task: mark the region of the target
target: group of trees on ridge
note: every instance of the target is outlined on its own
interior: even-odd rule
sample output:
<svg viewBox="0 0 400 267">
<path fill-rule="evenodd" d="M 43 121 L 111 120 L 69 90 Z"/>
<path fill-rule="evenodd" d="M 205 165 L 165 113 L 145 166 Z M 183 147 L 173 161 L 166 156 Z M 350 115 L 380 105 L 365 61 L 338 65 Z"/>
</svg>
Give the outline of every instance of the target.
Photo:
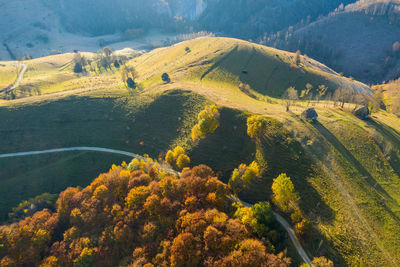
<svg viewBox="0 0 400 267">
<path fill-rule="evenodd" d="M 112 67 L 118 69 L 122 66 L 124 66 L 128 59 L 128 57 L 120 55 L 116 55 L 109 47 L 103 47 L 103 49 L 98 51 L 94 57 L 87 57 L 83 55 L 78 51 L 76 51 L 73 60 L 73 71 L 76 73 L 88 73 L 88 71 L 101 73 L 103 68 L 104 71 L 112 70 Z"/>
<path fill-rule="evenodd" d="M 311 83 L 307 83 L 304 89 L 299 92 L 296 88 L 292 87 L 287 88 L 282 96 L 286 111 L 289 111 L 291 106 L 293 106 L 299 100 L 303 101 L 307 101 L 309 106 L 315 100 L 317 104 L 322 98 L 325 98 L 325 105 L 331 103 L 335 106 L 340 106 L 338 107 L 344 108 L 345 104 L 354 104 L 353 107 L 354 110 L 361 106 L 367 106 L 371 112 L 375 112 L 385 107 L 383 97 L 381 93 L 376 93 L 372 95 L 368 95 L 360 92 L 356 93 L 352 89 L 346 88 L 340 88 L 336 89 L 333 93 L 329 92 L 329 88 L 324 85 L 319 85 L 316 89 Z"/>
</svg>

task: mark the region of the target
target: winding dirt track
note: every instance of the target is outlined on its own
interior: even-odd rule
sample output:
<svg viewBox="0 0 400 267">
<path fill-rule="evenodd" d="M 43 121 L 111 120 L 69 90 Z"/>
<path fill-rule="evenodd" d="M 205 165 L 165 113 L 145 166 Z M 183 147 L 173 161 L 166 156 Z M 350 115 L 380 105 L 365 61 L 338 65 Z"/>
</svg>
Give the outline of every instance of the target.
<svg viewBox="0 0 400 267">
<path fill-rule="evenodd" d="M 23 63 L 21 64 L 17 64 L 23 66 L 23 68 L 19 74 L 19 76 L 17 80 L 14 84 L 9 90 L 12 90 L 18 87 L 20 84 L 22 80 L 24 74 L 27 69 L 27 65 Z"/>
<path fill-rule="evenodd" d="M 73 151 L 88 151 L 109 153 L 118 154 L 140 159 L 144 159 L 145 158 L 137 154 L 125 151 L 105 148 L 95 147 L 72 147 L 68 148 L 61 148 L 45 150 L 24 152 L 9 153 L 5 154 L 0 154 L 0 158 L 7 158 L 34 155 L 53 153 Z M 273 213 L 277 220 L 288 233 L 290 238 L 298 253 L 301 257 L 305 263 L 312 267 L 312 262 L 303 248 L 300 243 L 289 223 L 281 216 L 275 212 Z M 240 201 L 244 206 L 249 207 L 253 206 L 232 196 L 232 199 L 236 201 Z M 168 171 L 171 171 L 176 174 L 178 173 L 168 168 Z M 160 166 L 163 167 L 165 171 L 165 166 Z"/>
<path fill-rule="evenodd" d="M 103 148 L 95 147 L 72 147 L 68 148 L 62 148 L 45 150 L 37 151 L 21 152 L 4 154 L 0 154 L 0 158 L 6 158 L 33 155 L 52 153 L 62 152 L 73 151 L 88 151 L 101 152 L 117 154 L 128 156 L 136 158 L 142 158 L 140 159 L 144 158 L 136 154 L 124 151 L 112 149 Z"/>
<path fill-rule="evenodd" d="M 16 81 L 11 87 L 0 90 L 0 93 L 5 92 L 7 93 L 8 92 L 12 90 L 13 90 L 19 86 L 22 80 L 23 76 L 27 69 L 27 65 L 24 63 L 20 63 L 22 64 L 13 64 L 10 66 L 21 66 L 23 67 L 21 71 L 18 76 L 17 80 Z"/>
</svg>

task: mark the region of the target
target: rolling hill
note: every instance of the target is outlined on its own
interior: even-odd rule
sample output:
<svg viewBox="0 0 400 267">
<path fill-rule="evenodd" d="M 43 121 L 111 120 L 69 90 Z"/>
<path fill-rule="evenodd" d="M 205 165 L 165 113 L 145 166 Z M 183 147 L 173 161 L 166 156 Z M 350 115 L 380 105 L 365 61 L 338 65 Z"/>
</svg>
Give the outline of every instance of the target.
<svg viewBox="0 0 400 267">
<path fill-rule="evenodd" d="M 271 181 L 281 173 L 285 173 L 292 178 L 296 190 L 301 197 L 301 212 L 312 222 L 314 235 L 303 242 L 309 255 L 315 257 L 324 255 L 340 266 L 368 265 L 377 266 L 398 266 L 400 255 L 398 244 L 400 240 L 400 118 L 384 111 L 373 114 L 370 120 L 362 121 L 353 115 L 353 104 L 346 104 L 344 108 L 334 107 L 330 101 L 311 101 L 319 116 L 319 121 L 315 123 L 306 122 L 298 116 L 310 105 L 305 101 L 298 101 L 288 113 L 279 97 L 289 85 L 301 89 L 309 82 L 315 86 L 325 83 L 332 91 L 343 86 L 370 94 L 370 88 L 361 83 L 341 76 L 325 66 L 311 59 L 302 57 L 300 67 L 293 63 L 294 54 L 242 41 L 226 38 L 201 38 L 150 52 L 130 60 L 127 64 L 136 67 L 140 89 L 133 91 L 123 86 L 118 69 L 106 72 L 73 77 L 79 86 L 70 89 L 54 78 L 47 91 L 41 94 L 0 103 L 0 133 L 0 153 L 74 146 L 92 146 L 105 147 L 140 153 L 147 153 L 156 158 L 177 144 L 185 147 L 194 165 L 206 163 L 219 173 L 220 179 L 226 182 L 234 168 L 243 162 L 248 164 L 256 159 L 267 162 L 268 167 L 263 177 L 240 195 L 242 199 L 252 203 L 271 199 Z M 19 202 L 44 192 L 57 193 L 71 185 L 86 186 L 97 173 L 106 171 L 104 164 L 128 159 L 109 155 L 67 152 L 50 156 L 30 157 L 23 160 L 0 159 L 2 173 L 0 177 L 1 189 L 2 218 Z M 195 125 L 199 111 L 207 104 L 216 103 L 220 112 L 220 127 L 212 134 L 198 142 L 193 142 L 190 137 L 191 128 Z M 269 125 L 262 141 L 256 142 L 247 135 L 246 119 L 253 114 L 259 114 L 267 120 Z M 250 93 L 241 91 L 238 86 L 239 80 L 251 86 Z M 170 83 L 161 82 L 161 75 L 166 71 L 171 79 Z M 63 72 L 58 65 L 48 73 Z M 39 69 L 52 64 L 44 64 L 33 73 L 41 73 Z M 52 63 L 54 57 L 40 59 Z M 45 82 L 47 78 L 45 70 L 41 75 Z"/>
<path fill-rule="evenodd" d="M 316 22 L 295 25 L 286 31 L 268 37 L 266 43 L 272 46 L 291 51 L 300 50 L 304 53 L 322 62 L 336 70 L 364 82 L 371 84 L 396 79 L 400 76 L 400 50 L 396 44 L 400 39 L 400 15 L 399 10 L 400 2 L 396 0 L 388 1 L 371 0 L 367 1 L 359 1 L 337 10 L 325 17 L 320 18 Z"/>
<path fill-rule="evenodd" d="M 326 85 L 332 93 L 339 88 L 348 88 L 355 92 L 369 94 L 373 91 L 364 84 L 342 76 L 324 65 L 308 57 L 301 56 L 299 67 L 295 63 L 295 54 L 240 40 L 227 38 L 199 38 L 194 40 L 185 42 L 166 48 L 157 49 L 133 60 L 133 64 L 140 74 L 140 81 L 146 86 L 150 85 L 161 76 L 162 72 L 167 72 L 171 77 L 172 81 L 178 83 L 199 83 L 203 85 L 211 84 L 229 87 L 238 89 L 239 81 L 247 84 L 257 93 L 265 96 L 280 97 L 288 87 L 293 86 L 299 91 L 305 88 L 307 83 L 311 83 L 315 89 L 320 85 Z M 185 48 L 189 48 L 190 52 L 186 52 Z"/>
</svg>

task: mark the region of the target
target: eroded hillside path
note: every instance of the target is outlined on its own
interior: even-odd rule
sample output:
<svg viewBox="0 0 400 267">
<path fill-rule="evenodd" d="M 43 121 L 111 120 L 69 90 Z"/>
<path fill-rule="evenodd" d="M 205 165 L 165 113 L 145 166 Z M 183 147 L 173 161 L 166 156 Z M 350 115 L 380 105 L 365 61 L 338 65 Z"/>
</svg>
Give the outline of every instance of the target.
<svg viewBox="0 0 400 267">
<path fill-rule="evenodd" d="M 23 67 L 21 71 L 19 73 L 17 79 L 13 85 L 11 87 L 0 90 L 0 94 L 1 93 L 5 92 L 6 93 L 12 90 L 13 90 L 19 86 L 22 80 L 23 76 L 27 69 L 27 65 L 24 63 L 20 63 L 22 64 L 12 64 L 9 66 L 21 66 Z"/>
<path fill-rule="evenodd" d="M 68 148 L 60 148 L 44 150 L 21 152 L 12 153 L 0 154 L 0 158 L 7 158 L 18 157 L 43 154 L 64 152 L 73 151 L 79 151 L 100 152 L 116 154 L 127 156 L 140 159 L 145 159 L 145 158 L 137 154 L 125 151 L 113 149 L 97 147 L 70 147 Z M 290 238 L 298 253 L 301 257 L 305 263 L 312 267 L 312 262 L 305 251 L 300 242 L 296 236 L 294 230 L 286 220 L 276 212 L 273 213 L 277 220 L 288 233 Z M 233 200 L 240 201 L 244 206 L 248 207 L 252 207 L 252 205 L 234 197 L 232 197 Z M 172 172 L 175 174 L 180 174 L 175 171 L 170 169 L 166 169 L 167 167 L 159 165 L 165 170 Z"/>
<path fill-rule="evenodd" d="M 14 84 L 9 90 L 12 90 L 18 87 L 20 84 L 22 80 L 23 76 L 27 69 L 27 65 L 24 63 L 20 64 L 17 65 L 19 65 L 23 67 L 23 68 L 19 74 L 18 78 L 16 82 Z"/>
</svg>

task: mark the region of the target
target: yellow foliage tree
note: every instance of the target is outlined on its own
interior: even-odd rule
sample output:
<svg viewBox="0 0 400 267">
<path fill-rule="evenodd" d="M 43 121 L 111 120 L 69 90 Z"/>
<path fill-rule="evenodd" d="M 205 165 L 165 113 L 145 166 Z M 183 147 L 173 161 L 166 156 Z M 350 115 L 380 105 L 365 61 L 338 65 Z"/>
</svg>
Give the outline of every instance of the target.
<svg viewBox="0 0 400 267">
<path fill-rule="evenodd" d="M 295 191 L 294 186 L 291 180 L 287 175 L 283 173 L 273 180 L 272 188 L 273 194 L 273 200 L 276 205 L 283 211 L 286 212 L 290 210 L 295 208 L 297 206 L 299 199 L 298 195 Z"/>
<path fill-rule="evenodd" d="M 246 164 L 240 164 L 239 167 L 234 170 L 231 177 L 229 181 L 229 184 L 233 192 L 236 194 L 238 193 L 249 185 L 253 180 L 254 179 L 260 177 L 261 173 L 261 171 L 260 167 L 257 162 L 253 161 L 248 167 Z"/>
<path fill-rule="evenodd" d="M 186 167 L 188 167 L 190 163 L 190 159 L 186 154 L 185 150 L 182 147 L 178 146 L 173 149 L 175 150 L 169 150 L 166 155 L 165 160 L 167 162 L 174 168 L 179 171 Z"/>
<path fill-rule="evenodd" d="M 312 262 L 312 265 L 316 267 L 333 267 L 334 265 L 334 264 L 331 260 L 324 258 L 326 257 L 320 256 L 322 257 L 315 257 Z"/>
<path fill-rule="evenodd" d="M 199 113 L 198 118 L 198 122 L 192 129 L 192 131 L 191 136 L 193 141 L 198 141 L 203 138 L 208 134 L 210 134 L 214 132 L 219 126 L 219 121 L 220 115 L 218 110 L 216 106 L 214 105 L 208 105 L 210 106 L 205 106 L 205 108 Z"/>
<path fill-rule="evenodd" d="M 261 137 L 262 133 L 266 131 L 268 124 L 267 120 L 266 120 L 260 116 L 256 115 L 253 115 L 247 119 L 247 133 L 249 136 L 250 137 L 254 139 L 258 137 Z"/>
</svg>

